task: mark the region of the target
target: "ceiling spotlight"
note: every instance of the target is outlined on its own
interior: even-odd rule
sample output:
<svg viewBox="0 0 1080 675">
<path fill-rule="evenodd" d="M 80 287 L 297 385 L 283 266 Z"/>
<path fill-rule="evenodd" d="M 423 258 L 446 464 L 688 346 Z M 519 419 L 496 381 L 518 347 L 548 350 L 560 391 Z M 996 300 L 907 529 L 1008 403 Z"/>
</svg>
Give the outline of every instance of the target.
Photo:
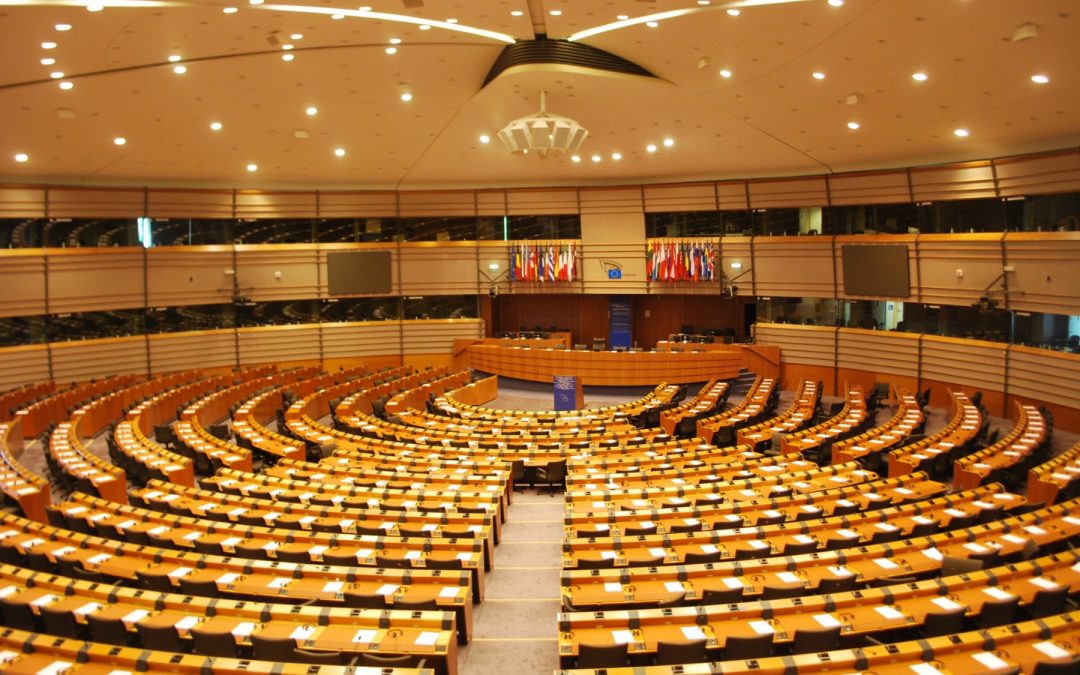
<svg viewBox="0 0 1080 675">
<path fill-rule="evenodd" d="M 389 40 L 390 45 L 397 45 L 401 43 L 403 41 L 399 38 L 395 37 Z"/>
<path fill-rule="evenodd" d="M 295 59 L 295 55 L 291 53 L 286 53 L 282 55 L 281 59 L 286 62 L 290 62 L 294 60 Z"/>
<path fill-rule="evenodd" d="M 222 9 L 223 13 L 228 14 L 234 14 L 238 12 L 238 8 L 229 6 Z"/>
<path fill-rule="evenodd" d="M 560 16 L 562 15 L 562 11 L 557 9 L 552 9 L 554 10 L 550 10 L 549 14 L 552 16 Z"/>
<path fill-rule="evenodd" d="M 331 20 L 340 20 L 344 19 L 344 15 L 342 14 L 335 14 L 331 15 Z"/>
<path fill-rule="evenodd" d="M 925 72 L 916 72 L 912 74 L 912 79 L 919 82 L 924 82 L 928 80 L 928 76 Z"/>
<path fill-rule="evenodd" d="M 622 156 L 620 152 L 615 152 L 611 154 L 611 156 L 612 160 L 617 161 L 622 160 Z"/>
<path fill-rule="evenodd" d="M 72 82 L 64 80 L 66 81 L 60 81 L 59 85 L 60 89 L 65 90 L 70 90 L 75 86 Z"/>
<path fill-rule="evenodd" d="M 127 143 L 127 139 L 123 137 L 117 137 L 113 139 L 114 144 L 118 146 L 122 146 L 126 144 Z"/>
<path fill-rule="evenodd" d="M 294 49 L 294 47 L 292 44 L 286 43 L 287 44 L 283 44 L 281 48 L 285 51 L 289 51 Z"/>
<path fill-rule="evenodd" d="M 98 12 L 104 10 L 104 5 L 100 3 L 89 3 L 86 7 L 87 11 L 92 12 Z"/>
<path fill-rule="evenodd" d="M 182 65 L 178 65 L 173 68 L 173 72 L 180 75 L 187 73 L 187 67 Z"/>
<path fill-rule="evenodd" d="M 854 121 L 850 121 L 847 123 L 847 127 L 852 130 L 856 130 L 860 128 L 860 124 L 858 122 Z"/>
<path fill-rule="evenodd" d="M 311 106 L 305 109 L 305 113 L 309 116 L 313 116 L 317 115 L 318 111 L 318 107 Z"/>
<path fill-rule="evenodd" d="M 335 156 L 339 157 L 344 157 L 346 154 L 346 150 L 343 148 L 337 148 L 333 151 Z"/>
<path fill-rule="evenodd" d="M 56 61 L 54 58 L 42 58 L 40 61 L 41 64 L 47 66 L 55 65 Z"/>
<path fill-rule="evenodd" d="M 484 134 L 479 137 L 479 141 L 483 144 L 488 144 L 490 141 L 490 137 L 486 134 Z"/>
<path fill-rule="evenodd" d="M 262 5 L 264 0 L 249 0 L 249 4 L 254 5 Z"/>
<path fill-rule="evenodd" d="M 591 158 L 594 163 L 598 163 L 601 162 L 602 158 L 599 154 L 593 154 Z"/>
<path fill-rule="evenodd" d="M 663 143 L 664 147 L 672 147 L 674 144 L 674 140 L 671 138 L 664 138 Z"/>
<path fill-rule="evenodd" d="M 588 131 L 576 121 L 566 117 L 546 113 L 546 92 L 541 91 L 540 96 L 540 111 L 512 121 L 499 131 L 498 136 L 508 150 L 514 155 L 527 154 L 529 150 L 533 150 L 542 158 L 551 155 L 557 156 L 566 153 L 575 153 L 588 135 Z"/>
<path fill-rule="evenodd" d="M 432 27 L 428 24 L 422 24 L 419 26 L 419 30 L 424 31 L 430 30 L 431 28 Z"/>
<path fill-rule="evenodd" d="M 657 146 L 654 144 L 648 144 L 646 147 L 646 151 L 649 153 L 655 153 L 657 150 Z"/>
<path fill-rule="evenodd" d="M 29 155 L 25 153 L 16 153 L 14 156 L 15 161 L 19 163 L 26 163 L 29 159 Z"/>
<path fill-rule="evenodd" d="M 359 12 L 369 12 L 373 9 L 372 8 L 371 6 L 361 6 L 357 8 Z"/>
<path fill-rule="evenodd" d="M 56 71 L 49 74 L 52 79 L 60 79 L 64 77 L 64 73 L 60 71 Z"/>
<path fill-rule="evenodd" d="M 625 21 L 629 19 L 629 15 L 621 14 L 616 16 L 617 21 Z"/>
<path fill-rule="evenodd" d="M 177 54 L 173 54 L 169 56 L 168 57 L 168 61 L 173 63 L 178 62 L 182 60 L 181 56 Z"/>
<path fill-rule="evenodd" d="M 962 128 L 958 128 L 953 131 L 955 136 L 963 138 L 969 136 L 969 130 Z"/>
<path fill-rule="evenodd" d="M 812 77 L 817 80 L 824 80 L 826 76 L 824 72 L 816 71 L 812 73 Z"/>
<path fill-rule="evenodd" d="M 385 53 L 389 55 L 393 55 L 397 53 L 398 49 L 392 46 L 385 49 Z"/>
<path fill-rule="evenodd" d="M 710 4 L 710 0 L 697 0 L 697 4 L 704 6 L 706 6 Z"/>
<path fill-rule="evenodd" d="M 734 8 L 730 8 L 726 10 L 727 14 L 731 16 L 739 16 L 741 13 L 739 9 Z"/>
<path fill-rule="evenodd" d="M 727 79 L 732 77 L 732 73 L 729 69 L 723 69 L 719 71 L 719 75 L 723 78 Z"/>
<path fill-rule="evenodd" d="M 71 24 L 63 23 L 59 23 L 54 26 L 56 31 L 63 32 L 69 31 L 73 28 Z"/>
<path fill-rule="evenodd" d="M 581 156 L 576 154 L 571 156 L 571 161 L 575 163 L 581 163 Z"/>
<path fill-rule="evenodd" d="M 258 168 L 257 164 L 251 163 L 250 163 L 246 166 L 246 170 L 250 172 L 254 172 L 258 170 Z"/>
<path fill-rule="evenodd" d="M 409 92 L 405 92 L 401 94 L 400 99 L 404 102 L 408 102 L 412 100 L 413 99 L 413 95 Z"/>
<path fill-rule="evenodd" d="M 827 0 L 827 4 L 833 7 L 839 7 L 843 5 L 844 4 L 844 0 Z"/>
<path fill-rule="evenodd" d="M 459 21 L 455 18 L 447 18 L 445 22 L 449 24 L 455 24 Z"/>
<path fill-rule="evenodd" d="M 223 127 L 222 123 L 218 122 L 212 122 L 210 125 L 210 129 L 214 131 L 220 131 Z"/>
<path fill-rule="evenodd" d="M 55 49 L 57 47 L 57 43 L 51 41 L 41 42 L 41 48 L 47 50 Z"/>
<path fill-rule="evenodd" d="M 304 35 L 300 33 L 294 33 L 290 35 L 290 39 L 298 41 L 303 39 Z"/>
<path fill-rule="evenodd" d="M 659 25 L 659 23 L 655 21 L 647 21 L 645 25 L 650 28 L 657 28 Z"/>
<path fill-rule="evenodd" d="M 1049 83 L 1049 77 L 1041 74 L 1037 74 L 1030 77 L 1031 81 L 1038 84 L 1045 84 Z"/>
<path fill-rule="evenodd" d="M 518 17 L 523 16 L 524 12 L 520 10 L 514 10 L 512 11 L 511 12 L 511 16 Z"/>
</svg>

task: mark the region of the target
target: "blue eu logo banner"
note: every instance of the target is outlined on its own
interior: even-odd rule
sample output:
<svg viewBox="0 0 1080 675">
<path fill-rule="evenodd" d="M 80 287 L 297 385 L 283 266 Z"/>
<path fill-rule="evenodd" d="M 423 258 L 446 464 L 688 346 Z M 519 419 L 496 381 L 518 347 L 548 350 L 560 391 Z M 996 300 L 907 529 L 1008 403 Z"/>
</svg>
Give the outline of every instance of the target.
<svg viewBox="0 0 1080 675">
<path fill-rule="evenodd" d="M 608 279 L 622 279 L 622 270 L 618 268 L 613 268 L 608 270 Z"/>
</svg>

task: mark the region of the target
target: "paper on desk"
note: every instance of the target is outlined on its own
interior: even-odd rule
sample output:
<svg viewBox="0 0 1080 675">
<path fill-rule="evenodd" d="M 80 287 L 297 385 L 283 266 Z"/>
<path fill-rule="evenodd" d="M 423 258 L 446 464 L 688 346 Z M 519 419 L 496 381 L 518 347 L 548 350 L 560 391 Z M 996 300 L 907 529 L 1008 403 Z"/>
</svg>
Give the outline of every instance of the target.
<svg viewBox="0 0 1080 675">
<path fill-rule="evenodd" d="M 662 548 L 650 548 L 649 553 L 654 557 L 665 557 L 667 552 Z"/>
<path fill-rule="evenodd" d="M 876 564 L 884 569 L 894 569 L 898 567 L 896 563 L 888 559 L 884 558 L 875 558 L 874 561 Z"/>
<path fill-rule="evenodd" d="M 186 631 L 198 624 L 199 620 L 198 616 L 189 615 L 182 618 L 176 622 L 175 627 L 181 631 Z"/>
<path fill-rule="evenodd" d="M 316 627 L 312 626 L 302 625 L 293 630 L 289 637 L 294 640 L 301 641 L 309 639 L 312 634 L 316 631 Z"/>
<path fill-rule="evenodd" d="M 415 645 L 430 646 L 435 644 L 439 637 L 440 633 L 431 631 L 422 631 L 415 641 Z"/>
<path fill-rule="evenodd" d="M 397 584 L 384 584 L 378 588 L 375 592 L 375 594 L 380 595 L 387 595 L 395 593 L 399 587 Z"/>
<path fill-rule="evenodd" d="M 825 628 L 841 627 L 841 622 L 831 614 L 824 613 L 822 614 L 817 614 L 813 617 L 818 624 Z"/>
<path fill-rule="evenodd" d="M 95 565 L 100 565 L 111 559 L 112 555 L 105 553 L 100 553 L 86 560 L 88 564 Z"/>
<path fill-rule="evenodd" d="M 1048 579 L 1041 577 L 1034 577 L 1027 580 L 1032 584 L 1044 589 L 1053 590 L 1059 588 L 1058 584 Z"/>
<path fill-rule="evenodd" d="M 971 655 L 974 659 L 987 668 L 991 670 L 1005 670 L 1010 668 L 1009 664 L 991 652 L 981 652 Z"/>
<path fill-rule="evenodd" d="M 101 604 L 94 602 L 90 602 L 73 610 L 73 613 L 77 615 L 82 616 L 95 612 L 103 606 Z"/>
<path fill-rule="evenodd" d="M 136 623 L 149 615 L 148 611 L 144 609 L 136 609 L 123 616 L 121 620 L 126 624 L 132 624 Z"/>
<path fill-rule="evenodd" d="M 691 640 L 697 640 L 706 639 L 706 635 L 700 626 L 685 626 L 681 627 L 681 630 L 686 639 Z"/>
<path fill-rule="evenodd" d="M 344 587 L 344 583 L 340 581 L 329 581 L 323 587 L 322 591 L 326 593 L 340 593 Z"/>
<path fill-rule="evenodd" d="M 750 626 L 756 634 L 763 635 L 776 633 L 773 627 L 768 621 L 762 620 L 755 620 L 750 622 Z"/>
<path fill-rule="evenodd" d="M 921 663 L 910 666 L 911 671 L 916 675 L 944 675 L 944 673 L 936 668 L 932 663 Z"/>
<path fill-rule="evenodd" d="M 883 605 L 875 608 L 876 611 L 884 618 L 888 620 L 900 620 L 904 618 L 904 614 L 893 607 L 889 605 Z"/>
<path fill-rule="evenodd" d="M 613 639 L 616 644 L 628 644 L 633 642 L 633 634 L 631 630 L 613 630 L 612 635 Z"/>
<path fill-rule="evenodd" d="M 1012 594 L 997 587 L 990 586 L 982 589 L 983 593 L 990 596 L 995 599 L 1000 600 L 1009 600 L 1014 597 Z"/>
<path fill-rule="evenodd" d="M 1050 641 L 1043 641 L 1038 643 L 1033 644 L 1032 647 L 1052 659 L 1060 659 L 1069 657 L 1070 653 L 1056 644 Z"/>
<path fill-rule="evenodd" d="M 617 553 L 614 551 L 610 551 L 604 550 L 606 551 L 600 551 L 600 555 L 601 559 L 614 559 L 617 557 Z"/>
<path fill-rule="evenodd" d="M 251 635 L 256 626 L 256 624 L 252 622 L 240 622 L 233 628 L 231 632 L 234 636 L 241 637 L 247 637 Z"/>
<path fill-rule="evenodd" d="M 30 604 L 34 606 L 41 607 L 49 605 L 59 600 L 58 596 L 51 594 L 46 594 L 31 601 Z"/>
<path fill-rule="evenodd" d="M 456 598 L 458 594 L 459 588 L 457 587 L 443 587 L 440 591 L 438 595 L 439 597 L 448 598 Z"/>
<path fill-rule="evenodd" d="M 936 597 L 931 600 L 932 603 L 947 611 L 952 611 L 964 608 L 964 606 L 946 597 Z"/>
<path fill-rule="evenodd" d="M 371 643 L 375 638 L 377 631 L 373 629 L 359 629 L 352 638 L 352 643 Z"/>
<path fill-rule="evenodd" d="M 604 588 L 605 592 L 610 592 L 621 593 L 623 589 L 622 588 L 622 584 L 619 582 L 604 582 Z"/>
<path fill-rule="evenodd" d="M 37 670 L 37 675 L 60 675 L 69 671 L 69 670 L 74 664 L 71 662 L 56 660 L 41 669 Z"/>
<path fill-rule="evenodd" d="M 778 579 L 785 583 L 801 583 L 802 579 L 795 574 L 790 572 L 778 572 L 776 575 Z"/>
<path fill-rule="evenodd" d="M 678 581 L 666 581 L 664 584 L 665 589 L 669 592 L 684 592 L 685 590 L 682 583 Z"/>
<path fill-rule="evenodd" d="M 715 545 L 711 544 L 701 544 L 700 547 L 704 553 L 708 554 L 717 553 L 719 549 Z"/>
<path fill-rule="evenodd" d="M 290 578 L 283 577 L 279 577 L 271 580 L 267 587 L 271 589 L 282 589 L 288 586 L 291 580 Z"/>
</svg>

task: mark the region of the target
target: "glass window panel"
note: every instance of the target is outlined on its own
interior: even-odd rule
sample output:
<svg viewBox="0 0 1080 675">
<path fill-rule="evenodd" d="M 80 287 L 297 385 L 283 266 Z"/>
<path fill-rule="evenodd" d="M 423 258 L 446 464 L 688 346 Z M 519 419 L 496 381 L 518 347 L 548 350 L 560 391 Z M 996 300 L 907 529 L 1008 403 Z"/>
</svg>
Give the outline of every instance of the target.
<svg viewBox="0 0 1080 675">
<path fill-rule="evenodd" d="M 477 296 L 466 295 L 468 296 L 409 296 L 405 298 L 404 307 L 404 319 L 441 319 L 474 318 L 478 317 Z"/>
<path fill-rule="evenodd" d="M 320 301 L 319 314 L 323 322 L 383 321 L 400 319 L 402 311 L 402 299 L 398 297 L 379 297 L 377 298 L 355 298 L 325 299 Z"/>
</svg>

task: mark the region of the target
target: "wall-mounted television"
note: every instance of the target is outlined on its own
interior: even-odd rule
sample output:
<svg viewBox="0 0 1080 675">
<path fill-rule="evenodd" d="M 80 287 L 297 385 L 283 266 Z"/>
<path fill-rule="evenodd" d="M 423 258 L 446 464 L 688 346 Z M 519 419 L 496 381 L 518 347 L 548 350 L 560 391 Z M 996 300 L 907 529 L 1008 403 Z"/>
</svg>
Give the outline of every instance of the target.
<svg viewBox="0 0 1080 675">
<path fill-rule="evenodd" d="M 906 298 L 910 296 L 909 257 L 908 247 L 902 244 L 896 245 L 856 245 L 846 244 L 841 246 L 844 293 L 851 296 L 870 296 L 896 298 Z"/>
</svg>

